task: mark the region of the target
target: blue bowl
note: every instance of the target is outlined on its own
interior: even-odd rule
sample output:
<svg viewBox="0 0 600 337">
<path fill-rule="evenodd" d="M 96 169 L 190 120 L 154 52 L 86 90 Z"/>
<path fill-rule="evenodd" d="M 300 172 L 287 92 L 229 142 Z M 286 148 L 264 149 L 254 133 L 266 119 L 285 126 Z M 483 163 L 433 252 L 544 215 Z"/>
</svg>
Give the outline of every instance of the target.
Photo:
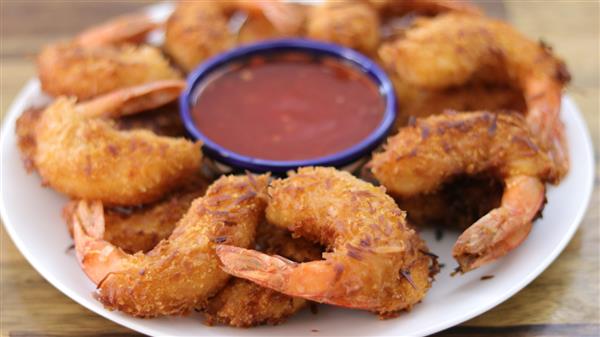
<svg viewBox="0 0 600 337">
<path fill-rule="evenodd" d="M 353 50 L 339 45 L 303 39 L 279 39 L 243 46 L 218 55 L 204 62 L 187 77 L 187 87 L 179 99 L 181 117 L 187 130 L 195 139 L 199 139 L 204 143 L 203 148 L 205 154 L 219 163 L 227 166 L 235 171 L 244 170 L 255 172 L 265 172 L 282 173 L 306 166 L 331 166 L 340 168 L 347 167 L 363 158 L 367 157 L 385 138 L 393 125 L 396 115 L 396 101 L 392 84 L 384 71 L 369 58 Z M 191 107 L 194 103 L 196 87 L 204 81 L 213 72 L 230 63 L 258 55 L 265 55 L 285 51 L 303 52 L 312 55 L 324 55 L 340 59 L 344 63 L 354 67 L 370 77 L 378 87 L 381 95 L 386 103 L 383 119 L 376 129 L 364 139 L 358 143 L 346 149 L 333 154 L 311 159 L 284 161 L 259 159 L 243 155 L 230 150 L 216 143 L 202 133 L 195 125 L 191 113 Z"/>
</svg>

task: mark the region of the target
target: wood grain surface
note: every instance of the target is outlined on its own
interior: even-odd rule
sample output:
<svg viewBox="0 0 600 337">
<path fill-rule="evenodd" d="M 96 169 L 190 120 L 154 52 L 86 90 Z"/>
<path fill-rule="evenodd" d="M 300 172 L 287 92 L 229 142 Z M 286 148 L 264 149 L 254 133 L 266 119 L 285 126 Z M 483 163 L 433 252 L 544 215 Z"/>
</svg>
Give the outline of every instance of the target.
<svg viewBox="0 0 600 337">
<path fill-rule="evenodd" d="M 435 336 L 600 336 L 600 183 L 597 163 L 595 186 L 590 207 L 576 235 L 558 259 L 537 279 L 513 297 L 490 311 L 463 324 Z M 541 38 L 552 45 L 558 54 L 566 60 L 574 79 L 569 91 L 583 113 L 593 138 L 596 163 L 600 162 L 600 109 L 599 60 L 600 42 L 599 1 L 509 1 L 504 4 L 488 1 L 485 6 L 494 10 L 497 16 L 504 16 L 523 32 L 534 38 Z M 25 260 L 5 233 L 4 228 L 0 226 L 0 336 L 132 336 L 137 334 L 89 311 L 62 294 L 43 279 Z M 0 3 L 1 25 L 0 52 L 0 106 L 3 117 L 13 99 L 28 79 L 35 75 L 33 57 L 44 43 L 67 37 L 74 32 L 110 17 L 143 6 L 145 2 L 110 1 L 2 1 Z"/>
</svg>

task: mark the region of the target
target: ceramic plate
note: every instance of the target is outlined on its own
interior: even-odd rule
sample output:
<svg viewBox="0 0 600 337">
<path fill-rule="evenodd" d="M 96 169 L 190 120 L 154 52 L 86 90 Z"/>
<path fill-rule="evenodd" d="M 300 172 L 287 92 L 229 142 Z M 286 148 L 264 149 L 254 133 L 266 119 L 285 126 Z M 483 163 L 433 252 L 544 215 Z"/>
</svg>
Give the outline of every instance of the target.
<svg viewBox="0 0 600 337">
<path fill-rule="evenodd" d="M 73 251 L 66 249 L 73 244 L 61 216 L 61 209 L 68 199 L 42 186 L 38 175 L 26 173 L 17 148 L 14 128 L 15 121 L 25 108 L 48 100 L 41 92 L 38 80 L 32 80 L 22 90 L 7 113 L 2 127 L 1 144 L 1 191 L 0 210 L 5 227 L 16 246 L 36 270 L 59 290 L 85 307 L 117 323 L 145 334 L 157 336 L 292 336 L 296 335 L 349 336 L 379 335 L 384 336 L 418 336 L 427 335 L 461 323 L 494 307 L 522 289 L 543 271 L 561 252 L 574 234 L 586 210 L 592 189 L 594 167 L 590 136 L 578 109 L 568 96 L 563 99 L 562 118 L 565 123 L 569 144 L 572 167 L 567 177 L 557 186 L 550 186 L 547 193 L 548 201 L 543 213 L 543 218 L 536 221 L 528 238 L 522 245 L 501 260 L 462 276 L 451 277 L 450 273 L 456 264 L 449 253 L 457 235 L 449 232 L 437 241 L 433 232 L 425 230 L 422 234 L 432 251 L 437 254 L 445 265 L 424 300 L 411 311 L 396 318 L 382 321 L 370 313 L 321 305 L 316 315 L 305 310 L 280 326 L 266 326 L 249 329 L 239 329 L 220 326 L 208 327 L 202 324 L 202 318 L 198 313 L 185 317 L 150 319 L 137 319 L 118 312 L 108 311 L 92 297 L 95 287 L 87 278 L 77 264 Z M 154 7 L 156 16 L 165 16 L 166 7 Z M 495 275 L 492 279 L 481 281 L 483 275 Z"/>
</svg>

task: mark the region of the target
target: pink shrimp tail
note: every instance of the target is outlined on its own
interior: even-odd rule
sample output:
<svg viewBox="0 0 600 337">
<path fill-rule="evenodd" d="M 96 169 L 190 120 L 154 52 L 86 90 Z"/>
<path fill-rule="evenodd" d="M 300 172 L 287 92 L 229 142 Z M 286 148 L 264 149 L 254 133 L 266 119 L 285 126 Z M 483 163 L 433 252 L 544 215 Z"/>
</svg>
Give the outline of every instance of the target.
<svg viewBox="0 0 600 337">
<path fill-rule="evenodd" d="M 300 264 L 276 255 L 272 256 L 255 251 L 227 245 L 218 245 L 215 250 L 222 264 L 221 268 L 226 272 L 237 277 L 245 278 L 260 285 L 292 296 L 296 296 L 319 301 L 325 301 L 328 292 L 339 278 L 341 270 L 331 267 L 329 261 L 315 261 Z"/>
<path fill-rule="evenodd" d="M 78 261 L 83 270 L 93 283 L 98 284 L 113 270 L 120 264 L 125 254 L 124 252 L 102 239 L 105 225 L 103 213 L 103 207 L 101 202 L 93 202 L 89 204 L 85 201 L 80 201 L 74 214 L 72 219 L 73 225 L 75 248 Z"/>
<path fill-rule="evenodd" d="M 545 189 L 544 185 L 538 178 L 525 176 L 518 176 L 507 179 L 501 206 L 491 211 L 467 229 L 458 239 L 453 249 L 453 255 L 459 263 L 461 272 L 467 272 L 504 256 L 522 243 L 528 235 L 531 229 L 533 220 L 538 213 L 544 202 Z"/>
</svg>

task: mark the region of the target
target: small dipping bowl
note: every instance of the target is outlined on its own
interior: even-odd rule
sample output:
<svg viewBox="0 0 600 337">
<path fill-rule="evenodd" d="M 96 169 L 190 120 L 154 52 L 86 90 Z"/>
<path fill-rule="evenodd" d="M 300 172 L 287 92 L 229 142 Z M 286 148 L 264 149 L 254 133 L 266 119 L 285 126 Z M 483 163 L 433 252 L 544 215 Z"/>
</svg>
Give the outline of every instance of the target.
<svg viewBox="0 0 600 337">
<path fill-rule="evenodd" d="M 339 45 L 303 39 L 279 39 L 243 46 L 218 55 L 204 62 L 188 76 L 186 89 L 180 98 L 180 111 L 185 127 L 192 137 L 202 141 L 204 154 L 215 161 L 215 167 L 221 173 L 236 171 L 269 172 L 280 174 L 305 166 L 331 166 L 352 171 L 359 167 L 368 157 L 373 150 L 380 145 L 390 131 L 396 116 L 396 100 L 391 82 L 382 69 L 367 57 L 353 50 Z M 256 56 L 263 56 L 267 57 L 280 53 L 291 52 L 295 54 L 304 54 L 310 57 L 326 57 L 334 59 L 344 65 L 355 70 L 364 75 L 375 85 L 383 102 L 384 109 L 379 123 L 366 137 L 354 144 L 337 152 L 313 158 L 297 160 L 276 160 L 256 158 L 233 151 L 216 142 L 201 131 L 195 123 L 192 113 L 195 104 L 199 96 L 199 88 L 202 88 L 227 66 L 242 62 Z M 353 118 L 353 112 L 348 110 L 348 118 Z"/>
</svg>

